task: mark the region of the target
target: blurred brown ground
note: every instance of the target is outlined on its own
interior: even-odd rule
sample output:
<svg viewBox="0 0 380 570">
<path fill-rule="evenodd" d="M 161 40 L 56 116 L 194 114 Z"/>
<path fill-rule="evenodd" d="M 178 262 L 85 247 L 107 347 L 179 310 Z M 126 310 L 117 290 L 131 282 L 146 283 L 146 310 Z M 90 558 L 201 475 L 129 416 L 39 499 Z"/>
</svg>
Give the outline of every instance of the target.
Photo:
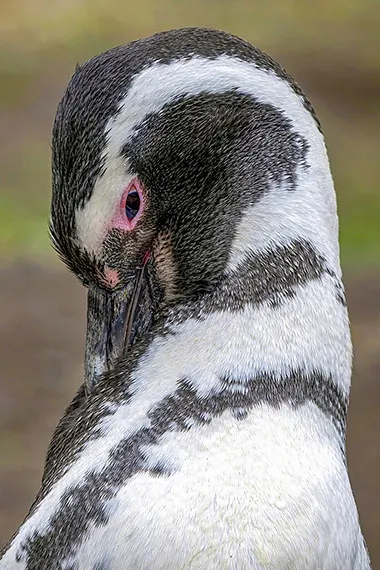
<svg viewBox="0 0 380 570">
<path fill-rule="evenodd" d="M 320 116 L 325 135 L 337 188 L 347 292 L 355 351 L 355 363 L 348 427 L 348 458 L 350 475 L 374 569 L 380 569 L 380 266 L 379 230 L 380 144 L 380 6 L 377 0 L 346 0 L 306 2 L 302 0 L 206 0 L 141 0 L 137 3 L 113 0 L 0 0 L 0 382 L 0 546 L 11 536 L 25 515 L 38 488 L 47 446 L 53 430 L 83 376 L 85 292 L 46 250 L 47 240 L 45 228 L 50 192 L 49 143 L 54 112 L 60 96 L 76 63 L 114 45 L 167 28 L 198 25 L 222 28 L 247 38 L 279 60 L 304 88 Z"/>
</svg>

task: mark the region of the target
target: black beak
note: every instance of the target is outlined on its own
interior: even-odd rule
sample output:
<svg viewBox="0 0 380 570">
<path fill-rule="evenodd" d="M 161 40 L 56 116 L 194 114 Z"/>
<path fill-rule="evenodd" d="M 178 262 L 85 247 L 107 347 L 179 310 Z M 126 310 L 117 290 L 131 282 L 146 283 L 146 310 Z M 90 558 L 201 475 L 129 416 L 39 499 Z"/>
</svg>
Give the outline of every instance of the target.
<svg viewBox="0 0 380 570">
<path fill-rule="evenodd" d="M 149 294 L 149 289 L 146 276 L 146 264 L 149 256 L 145 256 L 144 261 L 138 271 L 133 285 L 114 292 L 105 291 L 91 287 L 88 292 L 87 321 L 87 326 L 85 356 L 85 384 L 87 393 L 91 392 L 101 374 L 111 369 L 119 358 L 127 353 L 141 327 L 137 321 L 141 321 L 144 328 L 151 322 L 152 314 L 152 302 L 146 301 Z M 139 311 L 142 294 L 145 300 L 141 304 L 144 315 Z"/>
</svg>

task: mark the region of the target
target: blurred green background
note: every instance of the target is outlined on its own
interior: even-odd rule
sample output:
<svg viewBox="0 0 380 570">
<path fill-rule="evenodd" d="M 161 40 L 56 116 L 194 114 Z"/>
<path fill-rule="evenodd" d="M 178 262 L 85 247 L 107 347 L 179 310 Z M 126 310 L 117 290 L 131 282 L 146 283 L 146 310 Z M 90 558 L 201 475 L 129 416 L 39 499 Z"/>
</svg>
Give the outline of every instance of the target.
<svg viewBox="0 0 380 570">
<path fill-rule="evenodd" d="M 0 0 L 0 294 L 0 462 L 0 541 L 5 541 L 23 517 L 38 487 L 46 447 L 52 431 L 82 376 L 84 325 L 84 293 L 58 262 L 49 245 L 47 228 L 50 194 L 50 137 L 55 108 L 77 63 L 111 47 L 164 29 L 189 26 L 206 26 L 224 29 L 247 39 L 280 61 L 302 86 L 311 100 L 322 122 L 337 190 L 341 233 L 341 250 L 352 320 L 356 359 L 349 423 L 348 446 L 350 473 L 374 563 L 380 567 L 380 476 L 379 424 L 380 320 L 380 159 L 380 2 L 375 0 L 138 0 Z"/>
</svg>

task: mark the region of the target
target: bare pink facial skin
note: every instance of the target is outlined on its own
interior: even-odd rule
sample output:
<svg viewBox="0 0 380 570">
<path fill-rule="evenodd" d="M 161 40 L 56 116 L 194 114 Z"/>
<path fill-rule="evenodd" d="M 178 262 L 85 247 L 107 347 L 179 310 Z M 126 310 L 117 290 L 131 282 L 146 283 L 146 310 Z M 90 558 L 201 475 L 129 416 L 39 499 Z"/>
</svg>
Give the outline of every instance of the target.
<svg viewBox="0 0 380 570">
<path fill-rule="evenodd" d="M 110 221 L 109 230 L 116 228 L 128 232 L 133 231 L 143 212 L 145 201 L 142 186 L 138 179 L 135 176 L 124 190 L 119 204 L 117 210 Z M 133 191 L 137 191 L 140 199 L 140 207 L 138 212 L 134 218 L 130 220 L 126 214 L 126 203 L 128 194 Z M 120 280 L 117 270 L 105 267 L 104 272 L 104 283 L 107 287 L 112 288 L 116 287 L 119 284 Z"/>
<path fill-rule="evenodd" d="M 117 270 L 109 268 L 110 267 L 105 267 L 103 274 L 104 274 L 103 282 L 107 287 L 112 288 L 116 287 L 119 283 L 120 280 L 119 277 Z"/>
<path fill-rule="evenodd" d="M 145 203 L 142 186 L 138 179 L 135 176 L 125 189 L 124 191 L 118 208 L 111 220 L 109 229 L 117 228 L 126 231 L 132 231 L 136 226 L 143 212 Z M 134 218 L 130 220 L 127 218 L 126 211 L 126 201 L 129 193 L 135 190 L 138 192 L 140 200 L 140 207 L 138 212 Z"/>
</svg>

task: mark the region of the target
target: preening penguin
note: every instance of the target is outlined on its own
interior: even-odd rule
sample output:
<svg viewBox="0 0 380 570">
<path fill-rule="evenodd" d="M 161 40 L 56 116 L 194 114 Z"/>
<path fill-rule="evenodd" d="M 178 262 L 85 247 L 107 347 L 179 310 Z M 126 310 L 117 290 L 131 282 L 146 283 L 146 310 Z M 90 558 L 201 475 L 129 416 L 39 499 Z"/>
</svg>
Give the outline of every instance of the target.
<svg viewBox="0 0 380 570">
<path fill-rule="evenodd" d="M 370 566 L 347 473 L 345 453 L 345 425 L 351 373 L 351 342 L 340 268 L 335 194 L 322 134 L 315 113 L 299 87 L 276 62 L 253 46 L 224 32 L 202 29 L 186 29 L 161 33 L 105 52 L 77 69 L 58 108 L 53 133 L 53 187 L 50 228 L 54 245 L 66 264 L 88 288 L 88 318 L 84 383 L 55 431 L 48 453 L 41 489 L 24 523 L 4 550 L 0 570 L 177 570 L 181 569 L 368 570 Z"/>
</svg>

